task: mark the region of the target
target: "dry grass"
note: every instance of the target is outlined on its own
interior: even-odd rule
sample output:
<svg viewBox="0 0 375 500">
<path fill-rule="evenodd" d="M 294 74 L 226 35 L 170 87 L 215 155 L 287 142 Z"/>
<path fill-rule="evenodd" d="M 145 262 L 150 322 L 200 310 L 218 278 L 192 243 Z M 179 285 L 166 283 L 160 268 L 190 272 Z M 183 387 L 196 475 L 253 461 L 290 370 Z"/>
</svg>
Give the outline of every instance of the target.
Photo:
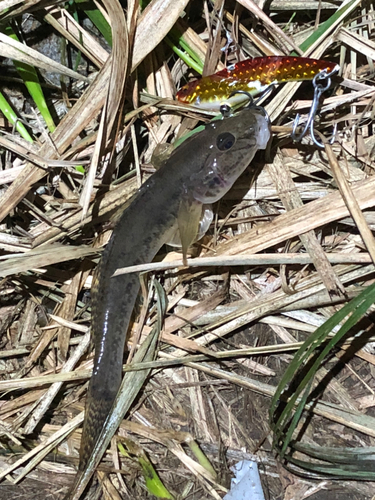
<svg viewBox="0 0 375 500">
<path fill-rule="evenodd" d="M 227 465 L 244 458 L 252 458 L 261 464 L 266 499 L 327 498 L 363 499 L 372 497 L 372 483 L 303 479 L 281 468 L 272 454 L 268 420 L 269 400 L 292 355 L 304 339 L 345 303 L 374 281 L 375 201 L 373 119 L 375 38 L 373 2 L 355 2 L 303 55 L 337 61 L 342 67 L 342 79 L 322 106 L 320 129 L 327 136 L 334 122 L 338 123 L 337 141 L 319 152 L 305 139 L 302 145 L 293 144 L 289 137 L 295 112 L 306 113 L 311 105 L 311 85 L 289 82 L 265 103 L 273 123 L 274 137 L 266 154 L 255 159 L 264 168 L 251 189 L 246 174 L 217 206 L 215 224 L 203 241 L 195 246 L 189 268 L 181 268 L 181 255 L 171 250 L 162 261 L 141 268 L 158 271 L 168 297 L 168 314 L 161 334 L 157 360 L 137 364 L 134 369 L 152 369 L 151 376 L 117 435 L 132 450 L 131 457 L 121 456 L 114 439 L 87 498 L 148 498 L 137 457 L 147 453 L 170 492 L 186 499 L 222 498 L 227 488 Z M 270 2 L 242 0 L 237 3 L 216 1 L 214 6 L 186 0 L 155 0 L 140 14 L 137 2 L 129 1 L 125 12 L 116 0 L 97 3 L 112 28 L 112 51 L 103 47 L 102 38 L 54 2 L 2 0 L 0 6 L 4 21 L 32 12 L 83 53 L 87 64 L 76 71 L 39 55 L 35 49 L 0 38 L 0 55 L 29 62 L 45 71 L 61 71 L 63 86 L 49 94 L 50 107 L 64 107 L 64 115 L 53 134 L 47 133 L 36 113 L 25 113 L 25 91 L 16 90 L 19 115 L 34 128 L 34 145 L 23 141 L 6 121 L 1 121 L 0 274 L 1 278 L 0 425 L 0 498 L 61 498 L 72 482 L 77 461 L 85 395 L 93 360 L 89 339 L 90 309 L 88 293 L 101 249 L 108 239 L 120 209 L 152 172 L 151 157 L 157 144 L 173 141 L 211 113 L 199 113 L 173 101 L 176 87 L 192 73 L 163 40 L 175 24 L 183 31 L 183 39 L 205 63 L 206 75 L 241 57 L 287 53 L 296 50 L 317 25 L 330 17 L 341 2 L 275 0 Z M 341 371 L 333 376 L 306 429 L 306 441 L 335 446 L 374 445 L 375 357 L 369 346 L 346 358 Z M 133 323 L 132 333 L 139 331 L 144 340 L 156 319 L 153 298 L 148 311 Z M 193 456 L 196 440 L 214 467 L 200 465 Z M 371 313 L 357 329 L 372 337 L 373 325 Z M 233 42 L 229 52 L 222 51 L 229 33 Z M 342 358 L 351 343 L 351 339 L 335 354 Z M 104 488 L 102 496 L 95 496 L 98 485 Z M 75 168 L 83 164 L 86 175 Z"/>
</svg>

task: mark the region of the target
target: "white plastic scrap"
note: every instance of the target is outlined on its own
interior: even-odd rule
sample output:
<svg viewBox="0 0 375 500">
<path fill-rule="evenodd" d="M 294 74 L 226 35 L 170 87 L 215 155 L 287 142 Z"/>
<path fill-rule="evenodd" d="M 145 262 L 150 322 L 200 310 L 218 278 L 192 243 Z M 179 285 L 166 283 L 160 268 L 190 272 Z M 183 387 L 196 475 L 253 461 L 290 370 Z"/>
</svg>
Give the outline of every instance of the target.
<svg viewBox="0 0 375 500">
<path fill-rule="evenodd" d="M 257 463 L 253 461 L 243 460 L 245 461 L 238 462 L 232 469 L 236 477 L 232 479 L 230 491 L 225 496 L 223 500 L 265 500 L 265 499 L 260 479 Z"/>
</svg>

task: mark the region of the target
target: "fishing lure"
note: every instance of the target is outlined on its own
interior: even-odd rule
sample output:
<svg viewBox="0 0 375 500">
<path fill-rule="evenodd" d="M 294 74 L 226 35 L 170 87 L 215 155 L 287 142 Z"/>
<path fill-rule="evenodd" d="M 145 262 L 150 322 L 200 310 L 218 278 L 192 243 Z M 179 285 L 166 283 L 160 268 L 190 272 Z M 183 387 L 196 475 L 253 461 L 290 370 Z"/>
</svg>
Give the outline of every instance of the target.
<svg viewBox="0 0 375 500">
<path fill-rule="evenodd" d="M 176 97 L 181 102 L 208 109 L 219 109 L 222 103 L 227 100 L 234 91 L 245 91 L 253 96 L 263 93 L 271 85 L 294 81 L 312 81 L 316 75 L 323 71 L 330 74 L 339 71 L 339 66 L 335 63 L 327 61 L 300 57 L 282 56 L 270 56 L 248 59 L 234 64 L 214 74 L 191 82 L 182 87 L 177 93 Z M 230 99 L 232 104 L 243 101 L 244 97 L 239 93 Z"/>
</svg>

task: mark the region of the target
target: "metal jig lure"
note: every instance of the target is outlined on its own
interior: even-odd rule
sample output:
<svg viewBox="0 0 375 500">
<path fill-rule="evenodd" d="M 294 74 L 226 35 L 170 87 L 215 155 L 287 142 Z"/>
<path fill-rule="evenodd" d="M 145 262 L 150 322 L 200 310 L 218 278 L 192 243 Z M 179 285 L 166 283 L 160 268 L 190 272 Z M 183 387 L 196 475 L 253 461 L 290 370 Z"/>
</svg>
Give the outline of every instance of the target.
<svg viewBox="0 0 375 500">
<path fill-rule="evenodd" d="M 224 116 L 230 116 L 232 105 L 242 104 L 245 95 L 250 99 L 250 105 L 255 105 L 274 89 L 275 85 L 288 82 L 308 80 L 312 81 L 314 92 L 313 103 L 303 130 L 298 136 L 296 131 L 301 117 L 296 115 L 293 126 L 292 139 L 299 143 L 309 130 L 315 145 L 320 148 L 325 146 L 317 139 L 314 129 L 314 122 L 322 95 L 331 86 L 331 77 L 338 73 L 340 67 L 335 63 L 327 61 L 300 57 L 284 56 L 269 56 L 245 60 L 232 65 L 216 73 L 188 83 L 178 91 L 176 96 L 179 101 L 203 108 L 214 109 L 219 109 Z M 330 142 L 334 141 L 336 130 L 336 126 Z M 261 95 L 257 101 L 252 98 L 257 95 Z"/>
<path fill-rule="evenodd" d="M 185 85 L 177 92 L 176 97 L 181 102 L 203 108 L 211 109 L 219 109 L 222 102 L 226 101 L 233 92 L 240 90 L 248 92 L 253 96 L 262 94 L 271 86 L 292 81 L 312 81 L 316 75 L 325 70 L 331 72 L 339 69 L 338 65 L 333 62 L 308 58 L 289 56 L 268 56 L 244 60 L 230 66 L 212 75 L 206 76 Z"/>
</svg>

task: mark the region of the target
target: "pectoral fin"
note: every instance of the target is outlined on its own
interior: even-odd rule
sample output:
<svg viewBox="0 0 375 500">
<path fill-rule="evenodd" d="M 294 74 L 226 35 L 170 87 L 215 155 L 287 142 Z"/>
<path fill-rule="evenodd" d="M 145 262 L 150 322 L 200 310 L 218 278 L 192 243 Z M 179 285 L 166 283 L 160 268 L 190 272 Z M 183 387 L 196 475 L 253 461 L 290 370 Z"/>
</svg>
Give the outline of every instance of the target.
<svg viewBox="0 0 375 500">
<path fill-rule="evenodd" d="M 178 214 L 178 225 L 180 236 L 183 255 L 183 261 L 184 265 L 187 265 L 187 251 L 189 247 L 195 240 L 197 235 L 202 214 L 202 204 L 185 196 L 181 201 Z"/>
</svg>

